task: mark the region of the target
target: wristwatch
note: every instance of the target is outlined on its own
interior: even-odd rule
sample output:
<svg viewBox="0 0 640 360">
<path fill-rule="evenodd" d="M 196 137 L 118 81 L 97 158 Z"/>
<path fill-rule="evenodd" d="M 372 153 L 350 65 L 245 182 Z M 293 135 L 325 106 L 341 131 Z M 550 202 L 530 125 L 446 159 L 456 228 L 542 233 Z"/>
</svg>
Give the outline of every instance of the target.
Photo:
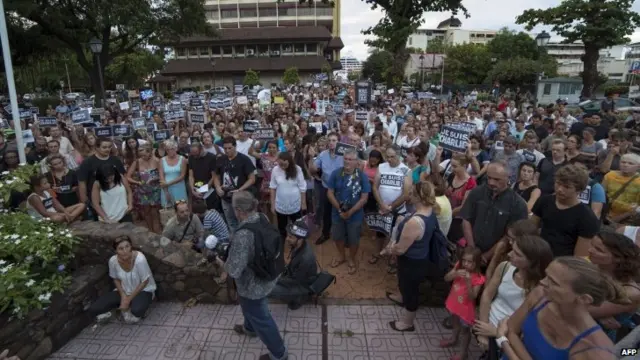
<svg viewBox="0 0 640 360">
<path fill-rule="evenodd" d="M 501 349 L 502 349 L 504 343 L 508 343 L 509 341 L 507 337 L 506 336 L 502 336 L 496 339 L 497 346 Z"/>
</svg>

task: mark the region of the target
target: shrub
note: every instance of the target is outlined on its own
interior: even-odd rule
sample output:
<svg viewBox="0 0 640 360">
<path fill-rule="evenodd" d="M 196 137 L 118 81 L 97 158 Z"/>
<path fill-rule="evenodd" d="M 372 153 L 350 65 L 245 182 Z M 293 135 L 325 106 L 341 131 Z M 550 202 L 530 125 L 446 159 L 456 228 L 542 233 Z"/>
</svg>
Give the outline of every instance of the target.
<svg viewBox="0 0 640 360">
<path fill-rule="evenodd" d="M 47 220 L 36 220 L 21 211 L 0 216 L 0 313 L 9 312 L 16 317 L 21 318 L 31 310 L 46 307 L 50 300 L 53 293 L 62 292 L 71 280 L 66 268 L 74 253 L 74 248 L 78 241 L 64 225 L 59 225 Z"/>
<path fill-rule="evenodd" d="M 39 165 L 21 165 L 19 168 L 11 172 L 6 171 L 0 174 L 0 208 L 2 208 L 2 204 L 8 204 L 12 194 L 16 192 L 26 192 L 30 187 L 29 183 L 30 177 L 39 172 Z"/>
</svg>

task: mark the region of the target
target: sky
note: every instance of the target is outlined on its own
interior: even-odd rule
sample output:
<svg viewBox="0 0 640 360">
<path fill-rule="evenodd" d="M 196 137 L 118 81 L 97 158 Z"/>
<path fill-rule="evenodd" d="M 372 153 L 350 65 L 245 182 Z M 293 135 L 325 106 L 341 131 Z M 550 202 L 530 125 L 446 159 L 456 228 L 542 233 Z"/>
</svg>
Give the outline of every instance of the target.
<svg viewBox="0 0 640 360">
<path fill-rule="evenodd" d="M 466 18 L 462 15 L 458 16 L 462 23 L 462 29 L 475 29 L 498 30 L 504 27 L 519 31 L 524 30 L 522 26 L 515 24 L 515 18 L 527 9 L 533 8 L 544 9 L 558 4 L 559 0 L 468 0 L 463 2 L 471 17 Z M 383 15 L 381 9 L 373 10 L 362 0 L 341 0 L 341 38 L 345 46 L 341 52 L 341 56 L 352 55 L 362 61 L 368 57 L 368 46 L 363 43 L 368 37 L 361 34 L 361 30 L 376 25 Z M 429 12 L 424 15 L 425 22 L 420 28 L 436 28 L 440 22 L 450 17 L 452 13 L 439 13 Z M 533 29 L 532 33 L 537 33 L 543 30 L 551 31 L 548 27 L 539 26 Z M 640 31 L 636 31 L 631 37 L 632 41 L 640 41 Z M 640 12 L 640 1 L 633 5 L 634 10 Z M 555 38 L 555 34 L 552 34 L 552 40 L 560 40 L 560 38 Z"/>
</svg>

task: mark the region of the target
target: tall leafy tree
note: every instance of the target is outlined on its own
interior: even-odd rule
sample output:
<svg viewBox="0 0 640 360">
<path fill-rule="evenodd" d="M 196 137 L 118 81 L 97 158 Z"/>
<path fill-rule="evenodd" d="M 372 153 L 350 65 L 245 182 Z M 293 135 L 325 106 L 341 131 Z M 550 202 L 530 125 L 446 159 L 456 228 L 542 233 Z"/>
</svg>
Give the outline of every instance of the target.
<svg viewBox="0 0 640 360">
<path fill-rule="evenodd" d="M 448 48 L 445 60 L 445 81 L 458 84 L 482 84 L 484 81 L 488 72 L 491 68 L 492 64 L 491 60 L 492 56 L 488 49 L 488 47 L 482 44 L 466 43 L 456 45 Z"/>
<path fill-rule="evenodd" d="M 296 85 L 300 83 L 299 73 L 297 68 L 295 67 L 290 67 L 286 69 L 285 69 L 282 80 L 283 83 L 287 85 Z"/>
<path fill-rule="evenodd" d="M 252 87 L 260 84 L 259 72 L 257 72 L 251 69 L 247 69 L 245 73 L 245 78 L 244 76 L 243 84 L 247 86 Z"/>
<path fill-rule="evenodd" d="M 506 59 L 500 60 L 494 65 L 488 73 L 486 81 L 491 83 L 498 81 L 504 85 L 512 85 L 517 86 L 527 84 L 535 84 L 537 75 L 543 73 L 549 77 L 553 77 L 557 75 L 557 62 L 550 57 L 550 61 L 543 62 L 519 56 Z"/>
<path fill-rule="evenodd" d="M 186 36 L 197 33 L 210 34 L 211 28 L 207 25 L 204 8 L 204 0 L 168 0 L 146 1 L 108 0 L 78 1 L 48 0 L 5 0 L 5 9 L 9 13 L 37 28 L 74 53 L 80 66 L 89 76 L 94 91 L 99 88 L 99 74 L 117 56 L 130 53 L 153 40 L 166 42 L 174 40 L 181 35 Z M 102 51 L 100 55 L 100 66 L 88 49 L 88 43 L 94 37 L 102 41 Z"/>
<path fill-rule="evenodd" d="M 541 54 L 546 50 L 538 48 L 536 41 L 531 36 L 524 32 L 517 32 L 510 30 L 507 28 L 502 28 L 496 35 L 487 45 L 488 49 L 492 56 L 498 60 L 501 60 L 519 57 L 536 60 L 540 58 Z"/>
<path fill-rule="evenodd" d="M 393 61 L 393 56 L 390 52 L 377 49 L 373 49 L 370 53 L 367 59 L 363 62 L 362 67 L 361 73 L 364 78 L 368 78 L 377 83 L 381 83 L 386 81 L 386 73 L 390 68 Z"/>
<path fill-rule="evenodd" d="M 164 62 L 164 58 L 148 49 L 143 47 L 140 47 L 133 52 L 121 55 L 115 58 L 105 69 L 105 86 L 108 88 L 115 88 L 115 84 L 125 84 L 126 88 L 130 89 L 142 86 L 147 79 L 154 73 L 162 69 Z"/>
<path fill-rule="evenodd" d="M 581 57 L 585 67 L 582 75 L 583 87 L 581 97 L 589 98 L 597 85 L 598 77 L 597 63 L 599 58 L 599 50 L 607 47 L 625 43 L 629 41 L 628 37 L 640 26 L 640 14 L 631 10 L 634 0 L 564 0 L 558 6 L 546 9 L 529 9 L 515 19 L 517 23 L 526 25 L 526 29 L 530 31 L 538 24 L 550 25 L 553 31 L 564 38 L 564 42 L 569 43 L 581 40 L 584 44 L 585 54 Z"/>
<path fill-rule="evenodd" d="M 361 32 L 366 35 L 373 35 L 375 39 L 364 41 L 367 45 L 388 51 L 393 55 L 392 65 L 386 75 L 387 86 L 399 85 L 404 77 L 405 66 L 409 55 L 406 48 L 408 38 L 424 21 L 423 14 L 430 11 L 439 12 L 451 11 L 455 14 L 460 11 L 467 15 L 466 8 L 462 5 L 461 0 L 363 0 L 374 9 L 381 8 L 386 15 L 376 25 Z"/>
</svg>

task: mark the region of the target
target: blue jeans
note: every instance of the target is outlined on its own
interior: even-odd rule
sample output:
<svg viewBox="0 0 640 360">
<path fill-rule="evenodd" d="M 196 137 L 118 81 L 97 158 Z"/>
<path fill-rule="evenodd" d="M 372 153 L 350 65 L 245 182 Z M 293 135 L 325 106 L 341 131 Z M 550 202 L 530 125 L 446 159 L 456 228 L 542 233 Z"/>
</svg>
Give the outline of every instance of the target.
<svg viewBox="0 0 640 360">
<path fill-rule="evenodd" d="M 238 221 L 235 215 L 235 213 L 231 202 L 228 202 L 223 200 L 221 201 L 222 205 L 222 209 L 226 220 L 231 232 L 234 233 L 238 225 Z"/>
<path fill-rule="evenodd" d="M 255 300 L 250 299 L 239 296 L 239 302 L 245 319 L 243 324 L 245 332 L 252 334 L 256 334 L 265 345 L 269 351 L 271 359 L 276 360 L 282 360 L 287 358 L 288 353 L 278 329 L 268 307 L 268 302 L 267 297 Z"/>
</svg>

